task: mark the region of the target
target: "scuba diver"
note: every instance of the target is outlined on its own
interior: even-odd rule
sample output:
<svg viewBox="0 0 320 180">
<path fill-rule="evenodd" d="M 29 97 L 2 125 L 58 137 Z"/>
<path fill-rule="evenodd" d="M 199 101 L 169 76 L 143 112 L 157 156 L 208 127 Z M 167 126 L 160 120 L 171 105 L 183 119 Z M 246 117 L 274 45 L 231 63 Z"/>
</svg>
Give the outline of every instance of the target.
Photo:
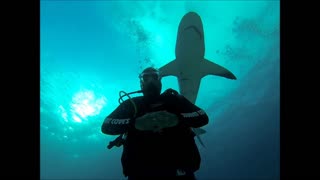
<svg viewBox="0 0 320 180">
<path fill-rule="evenodd" d="M 147 67 L 139 76 L 141 90 L 123 95 L 120 94 L 120 99 L 127 95 L 129 98 L 121 103 L 115 110 L 105 118 L 101 128 L 102 133 L 109 135 L 118 135 L 120 136 L 108 145 L 109 149 L 115 146 L 119 147 L 123 144 L 123 150 L 121 160 L 124 176 L 130 180 L 141 179 L 196 179 L 195 173 L 200 167 L 201 159 L 199 151 L 194 139 L 195 135 L 191 128 L 198 128 L 208 124 L 208 117 L 205 111 L 198 107 L 176 91 L 172 89 L 168 89 L 161 94 L 162 84 L 161 79 L 161 75 L 158 70 L 152 67 Z M 143 96 L 131 97 L 128 95 L 135 93 L 143 93 Z"/>
</svg>

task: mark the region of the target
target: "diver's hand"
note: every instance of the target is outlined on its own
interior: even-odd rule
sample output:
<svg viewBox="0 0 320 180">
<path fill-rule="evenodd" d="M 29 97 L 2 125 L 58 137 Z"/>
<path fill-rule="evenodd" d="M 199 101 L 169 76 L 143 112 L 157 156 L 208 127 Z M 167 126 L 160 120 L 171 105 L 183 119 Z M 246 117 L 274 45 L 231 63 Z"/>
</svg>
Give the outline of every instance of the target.
<svg viewBox="0 0 320 180">
<path fill-rule="evenodd" d="M 177 125 L 179 121 L 179 120 L 178 116 L 172 113 L 170 113 L 166 111 L 156 111 L 158 112 L 154 112 L 148 113 L 136 119 L 135 126 L 136 129 L 143 131 L 161 131 L 161 129 L 166 128 L 173 127 Z"/>
<path fill-rule="evenodd" d="M 162 119 L 169 120 L 177 120 L 178 118 L 178 116 L 172 113 L 165 111 L 157 111 L 155 112 L 151 112 L 146 114 L 142 116 L 137 118 L 136 121 L 143 120 L 152 119 L 153 121 L 164 120 Z"/>
</svg>

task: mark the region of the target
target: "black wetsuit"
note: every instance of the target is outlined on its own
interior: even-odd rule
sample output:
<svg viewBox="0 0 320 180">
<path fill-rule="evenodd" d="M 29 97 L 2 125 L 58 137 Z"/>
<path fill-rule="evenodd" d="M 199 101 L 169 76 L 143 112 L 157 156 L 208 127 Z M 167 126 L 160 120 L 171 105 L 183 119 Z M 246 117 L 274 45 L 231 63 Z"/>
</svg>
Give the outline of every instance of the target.
<svg viewBox="0 0 320 180">
<path fill-rule="evenodd" d="M 184 170 L 185 176 L 194 177 L 194 172 L 199 169 L 201 160 L 199 152 L 194 139 L 195 135 L 191 128 L 197 128 L 208 124 L 208 116 L 204 111 L 189 101 L 184 97 L 171 91 L 166 91 L 153 101 L 149 103 L 143 96 L 131 98 L 136 105 L 136 117 L 142 116 L 149 112 L 161 111 L 164 110 L 176 114 L 179 118 L 179 122 L 177 126 L 163 129 L 161 133 L 146 131 L 140 131 L 134 128 L 135 116 L 135 108 L 130 100 L 126 100 L 109 115 L 106 118 L 101 128 L 102 132 L 109 135 L 117 135 L 127 133 L 121 160 L 123 168 L 124 175 L 131 179 L 136 179 L 133 177 L 147 177 L 153 179 L 156 177 L 175 177 L 178 169 Z"/>
</svg>

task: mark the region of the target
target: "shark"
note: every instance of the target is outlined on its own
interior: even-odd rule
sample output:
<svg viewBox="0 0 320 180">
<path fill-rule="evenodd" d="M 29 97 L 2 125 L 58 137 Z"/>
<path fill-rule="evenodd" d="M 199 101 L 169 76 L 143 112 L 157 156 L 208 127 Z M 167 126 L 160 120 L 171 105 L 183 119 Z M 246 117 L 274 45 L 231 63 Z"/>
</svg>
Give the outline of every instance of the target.
<svg viewBox="0 0 320 180">
<path fill-rule="evenodd" d="M 175 50 L 175 58 L 168 63 L 159 68 L 159 70 L 161 77 L 172 76 L 177 77 L 179 90 L 180 94 L 184 96 L 191 102 L 195 104 L 198 94 L 201 81 L 202 78 L 208 75 L 218 76 L 233 80 L 237 79 L 235 75 L 229 70 L 208 59 L 205 58 L 205 44 L 203 24 L 200 15 L 192 11 L 185 14 L 182 18 L 179 24 L 178 29 Z M 200 135 L 205 133 L 204 129 L 198 128 L 192 128 L 201 144 L 205 146 L 199 136 Z"/>
</svg>

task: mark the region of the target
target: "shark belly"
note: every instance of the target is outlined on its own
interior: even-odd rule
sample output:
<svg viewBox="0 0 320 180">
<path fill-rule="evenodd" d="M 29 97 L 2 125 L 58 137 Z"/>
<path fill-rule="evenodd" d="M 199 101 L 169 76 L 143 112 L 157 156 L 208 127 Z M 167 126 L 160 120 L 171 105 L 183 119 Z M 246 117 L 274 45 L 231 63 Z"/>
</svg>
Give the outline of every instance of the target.
<svg viewBox="0 0 320 180">
<path fill-rule="evenodd" d="M 179 90 L 181 94 L 187 98 L 190 102 L 195 103 L 199 89 L 200 83 L 202 77 L 198 74 L 198 69 L 194 67 L 199 67 L 199 60 L 197 60 L 201 57 L 191 56 L 189 56 L 184 59 L 180 62 L 184 62 L 183 64 L 181 63 L 181 69 L 184 71 L 180 71 L 178 77 Z"/>
</svg>

